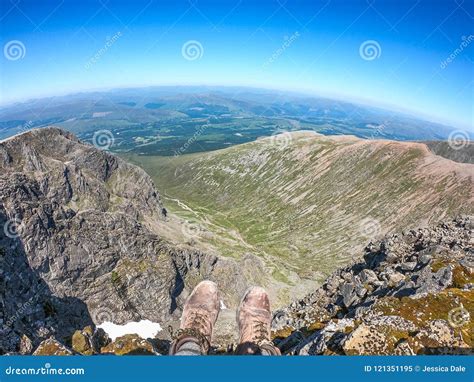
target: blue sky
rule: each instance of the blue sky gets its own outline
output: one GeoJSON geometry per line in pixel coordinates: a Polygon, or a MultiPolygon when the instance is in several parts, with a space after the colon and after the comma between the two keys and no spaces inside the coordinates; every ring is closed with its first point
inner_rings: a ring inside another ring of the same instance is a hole
{"type": "Polygon", "coordinates": [[[1,0],[1,42],[4,53],[1,57],[1,103],[86,90],[133,86],[188,84],[252,86],[292,90],[385,106],[398,110],[411,111],[428,119],[473,130],[474,81],[474,1],[460,0],[384,1],[379,0],[265,1],[231,0],[189,1],[136,0],[132,1],[50,0],[35,1],[1,0]],[[197,41],[200,53],[194,61],[181,50],[188,41],[197,41]],[[20,58],[15,55],[13,41],[20,41],[20,58]],[[367,55],[362,48],[368,44],[367,55]]]}

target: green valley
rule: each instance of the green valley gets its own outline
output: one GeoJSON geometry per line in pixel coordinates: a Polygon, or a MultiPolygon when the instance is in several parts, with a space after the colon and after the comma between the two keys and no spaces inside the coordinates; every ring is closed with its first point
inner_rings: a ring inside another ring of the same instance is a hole
{"type": "Polygon", "coordinates": [[[303,295],[307,285],[321,281],[336,268],[346,264],[372,239],[388,233],[437,221],[443,217],[474,212],[473,178],[474,170],[472,164],[456,163],[431,153],[424,144],[381,140],[364,140],[351,136],[324,136],[310,132],[286,133],[221,150],[170,157],[126,155],[126,159],[140,166],[151,175],[164,200],[164,204],[183,226],[179,234],[177,228],[169,232],[169,239],[214,251],[225,256],[240,257],[247,253],[256,254],[263,259],[275,281],[291,285],[293,294],[303,295]]]}

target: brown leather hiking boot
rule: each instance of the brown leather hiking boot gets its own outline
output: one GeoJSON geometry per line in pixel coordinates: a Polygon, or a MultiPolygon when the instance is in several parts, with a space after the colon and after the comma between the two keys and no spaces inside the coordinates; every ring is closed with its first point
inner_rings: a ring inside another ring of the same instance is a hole
{"type": "Polygon", "coordinates": [[[180,328],[177,333],[176,337],[171,346],[170,353],[172,355],[176,354],[184,344],[194,343],[199,345],[201,350],[201,354],[207,354],[209,350],[213,328],[218,316],[220,307],[217,286],[214,282],[205,280],[201,282],[195,287],[185,304],[182,312],[180,328]]]}
{"type": "Polygon", "coordinates": [[[250,354],[273,355],[281,355],[279,349],[275,347],[271,341],[271,317],[270,304],[268,295],[264,289],[259,287],[251,287],[246,292],[240,304],[237,314],[237,318],[239,329],[239,344],[236,350],[236,354],[250,354]]]}

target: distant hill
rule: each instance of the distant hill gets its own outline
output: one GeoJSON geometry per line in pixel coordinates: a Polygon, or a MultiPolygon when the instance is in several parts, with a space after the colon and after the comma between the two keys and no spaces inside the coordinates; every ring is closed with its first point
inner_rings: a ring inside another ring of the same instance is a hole
{"type": "Polygon", "coordinates": [[[474,164],[474,142],[467,143],[467,142],[457,147],[449,144],[449,142],[443,141],[428,141],[430,142],[425,142],[429,149],[434,153],[441,156],[456,162],[465,163],[469,163],[474,164]]]}
{"type": "Polygon", "coordinates": [[[91,142],[95,131],[105,129],[110,130],[116,138],[113,152],[132,152],[148,155],[171,155],[201,127],[206,126],[206,134],[197,138],[197,144],[189,149],[193,151],[209,151],[247,142],[282,131],[311,130],[327,135],[353,135],[363,138],[405,140],[446,140],[454,128],[443,124],[430,122],[410,115],[373,106],[326,98],[272,90],[232,87],[155,87],[128,89],[117,89],[105,92],[95,92],[33,100],[0,108],[0,139],[34,128],[56,125],[75,133],[82,139],[91,142]]]}

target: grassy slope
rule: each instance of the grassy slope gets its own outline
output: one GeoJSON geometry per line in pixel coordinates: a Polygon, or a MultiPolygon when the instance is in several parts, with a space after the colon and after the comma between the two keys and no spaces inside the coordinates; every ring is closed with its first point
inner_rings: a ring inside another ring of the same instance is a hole
{"type": "Polygon", "coordinates": [[[166,198],[164,203],[175,213],[193,221],[199,221],[204,230],[215,233],[203,239],[224,255],[237,256],[250,251],[265,257],[275,279],[292,284],[290,269],[304,279],[320,280],[337,267],[347,263],[354,254],[373,237],[399,229],[405,229],[459,213],[472,213],[473,177],[457,177],[450,171],[432,171],[439,162],[427,164],[425,158],[429,154],[422,145],[391,142],[361,141],[354,138],[332,138],[298,133],[281,145],[270,139],[255,142],[209,153],[186,155],[175,158],[136,156],[126,158],[146,169],[153,178],[161,193],[184,202],[195,211],[198,215],[185,210],[166,198]]]}

